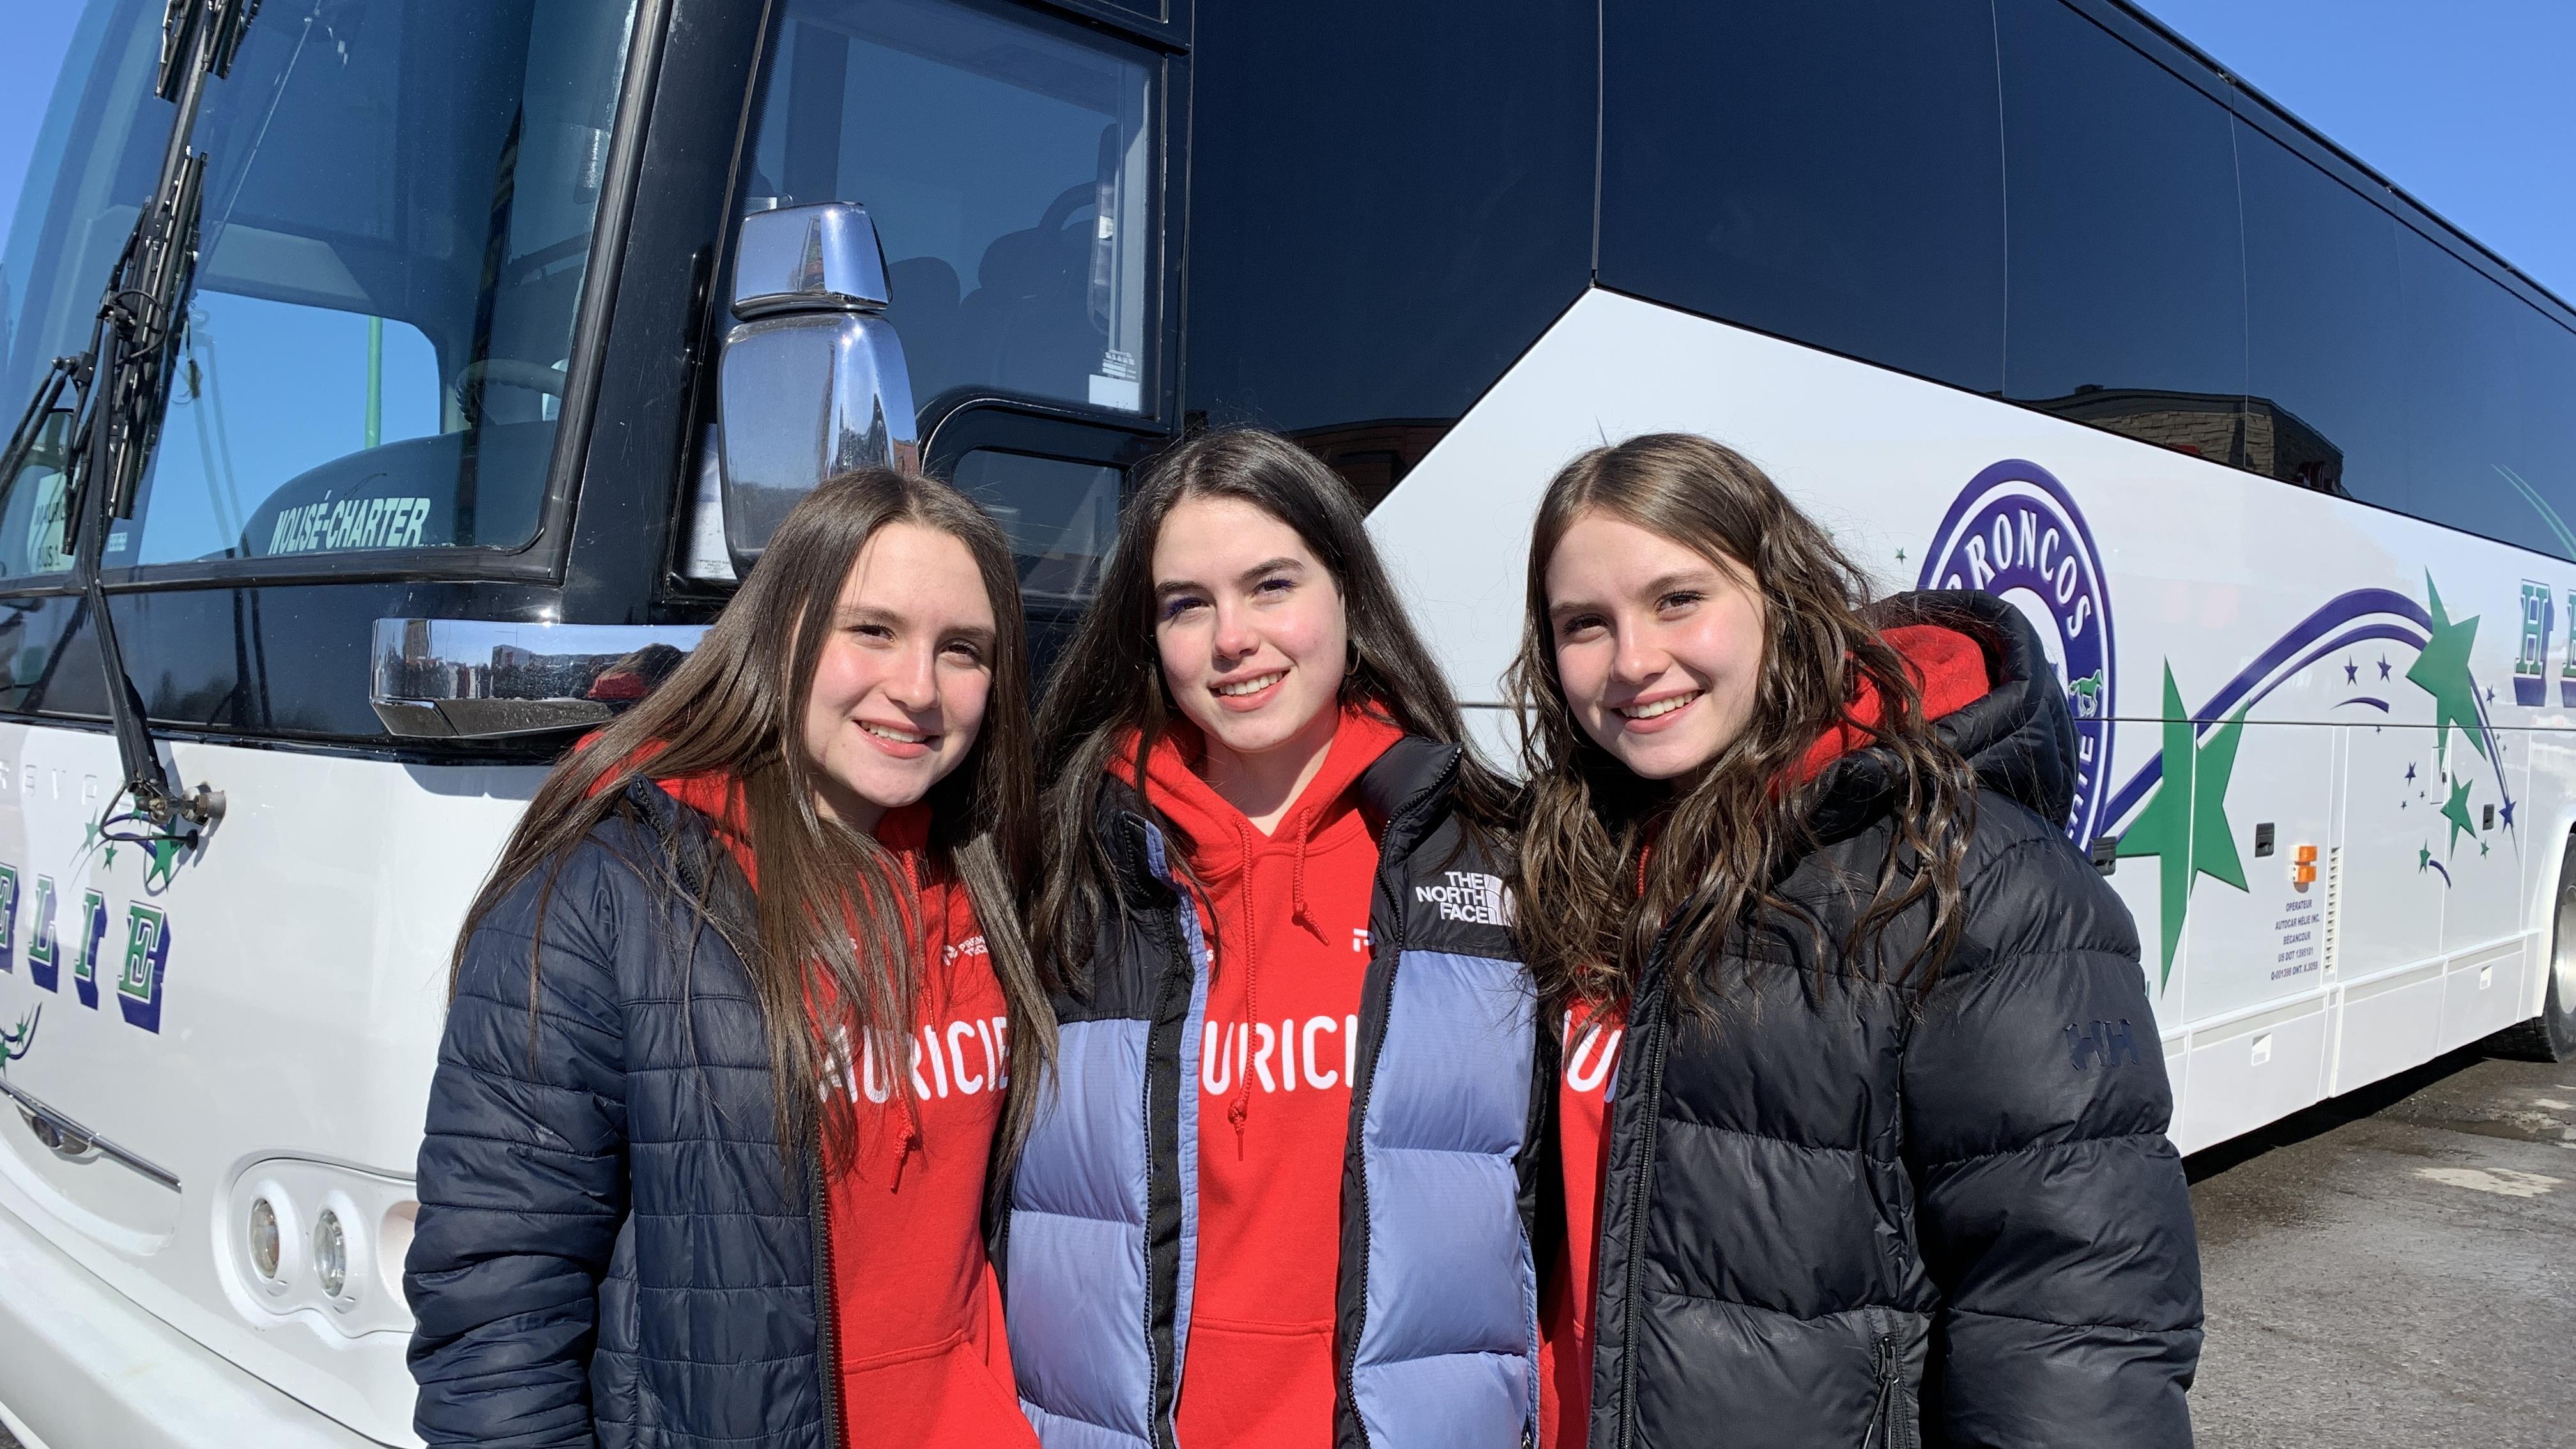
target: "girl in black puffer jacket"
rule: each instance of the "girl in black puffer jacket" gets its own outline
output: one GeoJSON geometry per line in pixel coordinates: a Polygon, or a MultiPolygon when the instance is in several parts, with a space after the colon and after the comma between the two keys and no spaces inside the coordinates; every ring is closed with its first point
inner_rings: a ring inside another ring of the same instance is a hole
{"type": "Polygon", "coordinates": [[[2129,914],[2066,838],[2074,737],[2061,686],[2017,610],[1983,594],[1911,593],[1867,607],[1860,573],[1751,463],[1705,438],[1654,434],[1585,454],[1555,478],[1540,509],[1529,566],[1527,631],[1515,671],[1531,785],[1518,931],[1567,1029],[1560,1121],[1569,1248],[1548,1291],[1547,1439],[1603,1449],[1729,1441],[1767,1446],[2185,1446],[2201,1315],[2196,1246],[2181,1161],[2166,1137],[2171,1100],[2129,914]]]}

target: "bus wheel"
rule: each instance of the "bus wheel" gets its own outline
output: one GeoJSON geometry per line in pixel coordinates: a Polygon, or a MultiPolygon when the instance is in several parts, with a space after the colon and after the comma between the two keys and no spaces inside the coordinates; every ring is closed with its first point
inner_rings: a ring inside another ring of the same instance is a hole
{"type": "Polygon", "coordinates": [[[2554,923],[2552,950],[2542,1023],[2553,1059],[2561,1062],[2576,1061],[2576,839],[2571,839],[2562,865],[2554,923]]]}

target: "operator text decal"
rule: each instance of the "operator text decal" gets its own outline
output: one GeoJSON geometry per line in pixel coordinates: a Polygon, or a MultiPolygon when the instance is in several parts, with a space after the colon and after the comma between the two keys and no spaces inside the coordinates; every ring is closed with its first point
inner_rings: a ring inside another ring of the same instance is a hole
{"type": "Polygon", "coordinates": [[[267,549],[270,556],[313,551],[419,546],[432,501],[423,497],[386,497],[327,501],[285,509],[277,517],[267,549]]]}

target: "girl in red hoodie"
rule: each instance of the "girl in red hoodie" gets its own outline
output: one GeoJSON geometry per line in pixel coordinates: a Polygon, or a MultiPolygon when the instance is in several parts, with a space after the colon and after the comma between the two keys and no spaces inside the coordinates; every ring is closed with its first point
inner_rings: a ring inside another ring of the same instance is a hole
{"type": "Polygon", "coordinates": [[[947,484],[874,469],[825,482],[787,516],[735,598],[669,679],[565,760],[537,793],[466,925],[420,1164],[420,1215],[405,1282],[418,1319],[419,1429],[429,1443],[907,1446],[1028,1444],[982,1228],[989,1166],[1017,1143],[1050,1056],[1054,1027],[1014,918],[1017,879],[1034,852],[1024,632],[1012,556],[997,526],[947,484]]]}
{"type": "Polygon", "coordinates": [[[1048,868],[1033,925],[1066,1021],[1060,1089],[1042,1112],[1014,1187],[1007,1270],[1020,1389],[1045,1443],[1098,1444],[1102,1432],[1197,1449],[1310,1449],[1336,1440],[1423,1446],[1519,1443],[1536,1410],[1534,1258],[1527,1216],[1544,1098],[1529,984],[1510,945],[1495,782],[1462,746],[1459,712],[1390,590],[1349,489],[1308,454],[1276,435],[1240,430],[1200,436],[1165,456],[1129,503],[1108,575],[1061,663],[1041,721],[1049,819],[1048,868]]]}

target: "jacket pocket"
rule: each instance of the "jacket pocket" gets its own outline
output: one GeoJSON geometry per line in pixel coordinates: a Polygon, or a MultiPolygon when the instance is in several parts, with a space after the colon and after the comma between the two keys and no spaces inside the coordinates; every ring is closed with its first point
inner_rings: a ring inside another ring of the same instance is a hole
{"type": "Polygon", "coordinates": [[[1895,1334],[1882,1332],[1874,1342],[1876,1400],[1871,1421],[1863,1441],[1864,1449],[1921,1449],[1919,1402],[1906,1373],[1905,1354],[1895,1334]]]}
{"type": "Polygon", "coordinates": [[[639,1353],[642,1316],[637,1272],[634,1223],[631,1216],[621,1224],[613,1246],[609,1270],[595,1292],[595,1341],[590,1363],[592,1406],[595,1429],[603,1445],[628,1443],[641,1430],[658,1422],[659,1415],[647,1413],[644,1367],[639,1353]]]}

